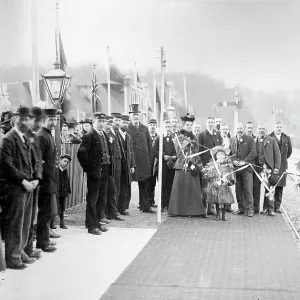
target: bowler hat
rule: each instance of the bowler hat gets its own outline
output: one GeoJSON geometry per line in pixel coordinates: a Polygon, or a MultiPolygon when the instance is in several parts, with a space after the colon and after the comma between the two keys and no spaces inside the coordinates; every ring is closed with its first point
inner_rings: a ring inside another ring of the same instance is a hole
{"type": "Polygon", "coordinates": [[[87,123],[92,124],[92,122],[91,118],[85,118],[83,119],[78,123],[83,124],[87,123]]]}
{"type": "Polygon", "coordinates": [[[148,122],[148,124],[156,124],[157,126],[157,120],[153,119],[150,119],[148,122]]]}
{"type": "Polygon", "coordinates": [[[44,116],[42,111],[40,107],[36,106],[33,106],[30,110],[30,111],[33,116],[33,117],[41,119],[39,118],[42,118],[44,116]]]}
{"type": "Polygon", "coordinates": [[[57,109],[44,109],[43,112],[44,115],[50,117],[56,117],[58,112],[57,109]]]}
{"type": "Polygon", "coordinates": [[[113,118],[117,118],[121,119],[122,118],[122,114],[120,113],[111,113],[111,115],[113,118]]]}
{"type": "Polygon", "coordinates": [[[139,109],[139,104],[132,104],[129,106],[130,110],[129,113],[141,113],[141,111],[139,109]]]}
{"type": "Polygon", "coordinates": [[[269,179],[269,183],[271,186],[275,186],[278,182],[280,178],[280,175],[276,174],[273,173],[269,178],[268,181],[269,179]]]}
{"type": "Polygon", "coordinates": [[[70,155],[68,154],[62,154],[61,156],[60,154],[60,159],[67,158],[70,162],[72,160],[70,155]]]}
{"type": "Polygon", "coordinates": [[[121,119],[124,121],[128,121],[129,122],[130,121],[130,117],[127,115],[122,115],[121,119]]]}
{"type": "Polygon", "coordinates": [[[30,112],[29,108],[25,106],[20,106],[16,109],[18,110],[13,114],[15,115],[28,116],[32,116],[32,114],[30,112]]]}
{"type": "Polygon", "coordinates": [[[99,119],[106,120],[106,114],[100,112],[97,112],[93,113],[93,118],[95,119],[99,119]]]}

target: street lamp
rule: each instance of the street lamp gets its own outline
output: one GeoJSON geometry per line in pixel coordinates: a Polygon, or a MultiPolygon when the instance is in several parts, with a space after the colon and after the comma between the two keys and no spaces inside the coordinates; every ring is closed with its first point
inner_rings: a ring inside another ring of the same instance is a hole
{"type": "Polygon", "coordinates": [[[55,140],[57,151],[58,157],[61,153],[61,143],[60,130],[61,126],[60,122],[61,106],[64,100],[65,94],[70,84],[72,77],[60,69],[60,63],[57,57],[54,63],[54,69],[50,71],[45,75],[41,75],[44,81],[45,86],[51,101],[53,105],[57,110],[57,125],[55,129],[55,140]]]}
{"type": "Polygon", "coordinates": [[[72,77],[60,69],[60,63],[58,59],[56,59],[54,63],[54,69],[50,71],[46,74],[42,76],[47,91],[51,101],[55,108],[60,109],[61,105],[63,102],[65,94],[70,84],[71,80],[72,77]]]}

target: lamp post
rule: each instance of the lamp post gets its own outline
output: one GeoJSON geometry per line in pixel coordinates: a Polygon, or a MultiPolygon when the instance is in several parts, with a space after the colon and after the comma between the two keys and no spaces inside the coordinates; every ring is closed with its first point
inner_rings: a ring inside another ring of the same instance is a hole
{"type": "Polygon", "coordinates": [[[58,155],[62,154],[61,153],[61,149],[60,128],[60,122],[61,106],[64,100],[65,94],[70,84],[72,77],[60,69],[60,63],[57,57],[54,63],[54,69],[50,71],[46,74],[42,76],[44,83],[52,104],[56,108],[58,112],[57,125],[55,131],[55,140],[58,151],[58,155]]]}

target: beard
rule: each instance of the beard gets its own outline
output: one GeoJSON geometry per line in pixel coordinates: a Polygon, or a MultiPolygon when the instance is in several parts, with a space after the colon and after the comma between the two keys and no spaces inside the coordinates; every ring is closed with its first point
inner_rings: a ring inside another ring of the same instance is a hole
{"type": "Polygon", "coordinates": [[[124,126],[121,128],[122,132],[127,132],[128,127],[126,126],[124,126]]]}

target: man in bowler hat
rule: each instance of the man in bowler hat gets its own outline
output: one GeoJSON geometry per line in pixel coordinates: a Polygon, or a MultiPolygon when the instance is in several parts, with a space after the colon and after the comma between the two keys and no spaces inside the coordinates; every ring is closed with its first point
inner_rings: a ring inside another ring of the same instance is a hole
{"type": "Polygon", "coordinates": [[[155,213],[155,211],[151,208],[149,199],[149,195],[147,189],[147,180],[151,175],[152,146],[152,140],[148,128],[144,125],[140,123],[140,113],[139,109],[138,104],[133,104],[130,106],[130,110],[131,122],[128,126],[128,132],[132,139],[133,149],[135,156],[136,167],[135,171],[133,175],[133,180],[138,182],[139,190],[139,206],[141,211],[147,213],[155,213]]]}
{"type": "Polygon", "coordinates": [[[33,192],[36,188],[41,180],[42,175],[39,168],[37,168],[37,161],[31,146],[25,134],[29,128],[30,114],[28,107],[20,106],[14,115],[14,128],[6,134],[2,140],[0,148],[0,164],[3,178],[9,183],[10,187],[8,191],[10,198],[10,202],[8,208],[8,213],[6,221],[5,250],[6,263],[8,268],[17,269],[24,269],[29,264],[33,263],[36,259],[30,257],[25,253],[24,249],[27,244],[31,221],[33,192]]]}

